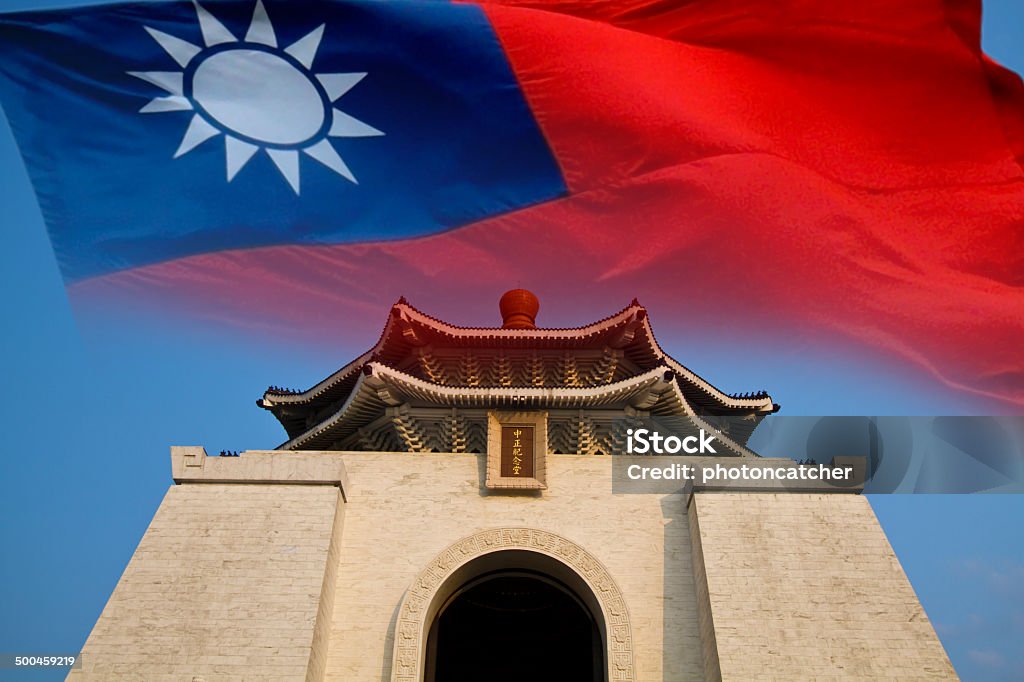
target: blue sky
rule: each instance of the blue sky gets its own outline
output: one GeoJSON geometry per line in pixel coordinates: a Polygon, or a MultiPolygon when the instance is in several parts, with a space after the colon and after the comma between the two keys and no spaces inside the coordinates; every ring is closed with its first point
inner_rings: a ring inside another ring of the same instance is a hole
{"type": "MultiPolygon", "coordinates": [[[[79,650],[170,483],[169,444],[202,444],[210,451],[273,447],[284,438],[274,419],[253,404],[268,384],[306,387],[369,346],[375,338],[345,338],[329,350],[296,352],[286,347],[192,329],[183,331],[169,324],[125,326],[110,320],[74,321],[23,164],[5,122],[0,123],[0,206],[3,212],[0,247],[1,311],[5,333],[0,336],[0,366],[7,398],[2,415],[3,472],[0,476],[0,604],[0,652],[79,650]]],[[[873,497],[871,503],[962,678],[973,680],[1024,679],[1024,539],[1024,497],[1006,495],[873,497]]],[[[919,394],[915,388],[841,363],[816,363],[814,370],[783,364],[769,367],[736,365],[726,352],[691,341],[683,351],[664,340],[669,351],[728,390],[770,387],[790,414],[861,413],[865,404],[894,414],[904,410],[955,413],[970,407],[954,399],[919,394]],[[836,385],[846,388],[840,400],[820,387],[836,385]]],[[[987,1],[983,40],[991,56],[1020,72],[1024,69],[1024,5],[1017,0],[987,1]]],[[[40,7],[34,0],[0,0],[0,11],[40,7]]],[[[623,300],[608,302],[609,313],[632,297],[624,291],[623,300]]],[[[493,324],[493,319],[465,319],[462,323],[493,324]]]]}

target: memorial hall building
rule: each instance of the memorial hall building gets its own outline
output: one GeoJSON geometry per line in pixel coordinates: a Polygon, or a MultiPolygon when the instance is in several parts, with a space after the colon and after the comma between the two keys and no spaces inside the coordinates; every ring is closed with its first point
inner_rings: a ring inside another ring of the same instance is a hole
{"type": "Polygon", "coordinates": [[[956,679],[954,670],[866,499],[857,489],[805,485],[796,490],[749,489],[739,492],[682,484],[665,493],[632,494],[612,489],[616,458],[625,457],[627,437],[645,420],[657,418],[681,434],[714,433],[715,452],[698,460],[759,465],[767,460],[747,447],[754,428],[780,408],[767,393],[727,394],[661,350],[646,310],[636,301],[603,319],[579,328],[537,327],[538,300],[519,288],[500,298],[501,327],[467,328],[434,318],[402,299],[382,315],[382,333],[373,347],[305,391],[270,388],[257,403],[282,424],[287,439],[275,449],[212,457],[200,447],[171,447],[171,486],[86,642],[72,680],[422,682],[669,682],[713,680],[956,679]]]}

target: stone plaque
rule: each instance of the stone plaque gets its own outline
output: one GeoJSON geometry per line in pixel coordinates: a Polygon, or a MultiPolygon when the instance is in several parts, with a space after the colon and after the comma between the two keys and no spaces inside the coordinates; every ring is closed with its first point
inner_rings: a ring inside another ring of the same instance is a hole
{"type": "Polygon", "coordinates": [[[547,412],[493,410],[488,412],[487,461],[485,487],[489,489],[500,489],[508,491],[535,491],[546,489],[547,417],[547,412]]]}
{"type": "Polygon", "coordinates": [[[530,425],[501,426],[501,477],[517,477],[534,478],[534,427],[530,425]]]}

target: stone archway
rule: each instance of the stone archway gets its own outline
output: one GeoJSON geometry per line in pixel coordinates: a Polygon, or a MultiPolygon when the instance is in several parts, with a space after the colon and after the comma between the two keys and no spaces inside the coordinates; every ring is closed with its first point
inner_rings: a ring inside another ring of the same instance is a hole
{"type": "Polygon", "coordinates": [[[423,680],[426,636],[439,607],[457,589],[477,572],[494,568],[487,560],[513,555],[528,559],[532,556],[563,572],[562,578],[579,583],[580,598],[591,602],[591,609],[604,621],[600,624],[605,646],[605,658],[609,682],[634,682],[632,636],[627,607],[617,586],[601,562],[579,545],[554,533],[530,528],[508,527],[477,532],[450,545],[434,558],[413,581],[400,606],[396,624],[391,678],[393,682],[419,682],[423,680]]]}

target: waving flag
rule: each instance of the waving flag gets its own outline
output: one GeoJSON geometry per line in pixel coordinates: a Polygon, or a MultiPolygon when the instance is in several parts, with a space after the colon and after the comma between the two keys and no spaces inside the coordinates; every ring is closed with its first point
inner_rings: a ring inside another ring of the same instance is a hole
{"type": "Polygon", "coordinates": [[[494,34],[479,8],[405,3],[356,4],[291,2],[276,6],[276,24],[262,3],[213,3],[217,14],[187,2],[140,4],[12,15],[2,20],[5,107],[26,157],[67,283],[211,251],[280,244],[337,243],[428,234],[555,198],[566,192],[558,167],[527,105],[494,34]]]}
{"type": "Polygon", "coordinates": [[[0,16],[0,96],[27,162],[69,290],[77,301],[141,301],[236,323],[317,336],[367,321],[401,294],[466,298],[466,291],[525,283],[568,311],[582,299],[639,295],[648,307],[686,314],[686,323],[744,331],[767,329],[801,339],[823,335],[915,364],[951,388],[1024,406],[1024,92],[1019,78],[987,59],[979,50],[979,4],[975,0],[823,1],[697,0],[682,3],[542,1],[512,4],[226,0],[199,4],[171,1],[0,16]]]}

